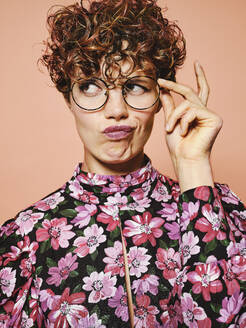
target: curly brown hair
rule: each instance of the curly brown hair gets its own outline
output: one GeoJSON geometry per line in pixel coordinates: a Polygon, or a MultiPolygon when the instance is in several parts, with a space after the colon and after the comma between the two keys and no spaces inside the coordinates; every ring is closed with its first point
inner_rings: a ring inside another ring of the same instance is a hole
{"type": "Polygon", "coordinates": [[[90,78],[101,71],[103,61],[104,75],[111,83],[114,79],[112,73],[118,70],[118,76],[123,76],[120,67],[120,61],[127,59],[131,64],[130,74],[137,68],[144,69],[146,62],[154,67],[156,76],[175,81],[176,70],[183,64],[186,55],[185,42],[182,31],[176,24],[163,17],[161,8],[156,4],[156,0],[92,0],[87,10],[82,2],[67,6],[61,6],[54,12],[52,7],[47,19],[47,24],[50,36],[45,42],[46,48],[40,59],[42,64],[46,66],[53,82],[58,89],[68,101],[72,82],[79,78],[81,73],[90,78]]]}

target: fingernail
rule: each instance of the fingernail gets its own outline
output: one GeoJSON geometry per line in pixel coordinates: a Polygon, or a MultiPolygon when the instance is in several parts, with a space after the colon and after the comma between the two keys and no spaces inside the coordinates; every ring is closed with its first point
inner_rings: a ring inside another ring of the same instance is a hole
{"type": "Polygon", "coordinates": [[[169,131],[170,130],[170,126],[167,122],[166,127],[166,131],[169,131]]]}

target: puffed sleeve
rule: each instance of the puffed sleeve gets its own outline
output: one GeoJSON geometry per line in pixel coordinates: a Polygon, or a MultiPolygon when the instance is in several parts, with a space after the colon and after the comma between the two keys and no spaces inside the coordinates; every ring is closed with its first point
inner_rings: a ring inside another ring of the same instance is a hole
{"type": "Polygon", "coordinates": [[[193,322],[195,327],[246,327],[246,245],[246,211],[245,207],[238,197],[231,191],[227,185],[216,183],[214,188],[207,186],[202,186],[186,191],[180,195],[178,202],[180,217],[180,249],[181,259],[185,275],[183,279],[182,292],[179,296],[181,309],[184,322],[189,328],[193,322]]]}
{"type": "Polygon", "coordinates": [[[0,317],[1,327],[42,327],[42,315],[37,300],[37,291],[39,280],[35,278],[36,253],[39,246],[37,242],[32,237],[31,233],[26,235],[20,228],[15,219],[6,221],[0,228],[0,317]]]}

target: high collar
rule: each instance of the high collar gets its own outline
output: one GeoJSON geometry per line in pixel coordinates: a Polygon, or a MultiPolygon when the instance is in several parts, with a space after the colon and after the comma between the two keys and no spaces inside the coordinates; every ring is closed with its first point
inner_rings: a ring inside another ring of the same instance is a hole
{"type": "Polygon", "coordinates": [[[86,185],[93,187],[100,187],[100,192],[108,192],[112,193],[119,192],[123,192],[129,187],[140,185],[148,182],[151,183],[156,177],[158,173],[153,167],[149,158],[145,154],[144,166],[135,171],[129,173],[124,175],[105,175],[94,173],[87,172],[83,171],[83,164],[81,163],[78,164],[74,172],[73,178],[71,180],[85,186],[86,185]]]}

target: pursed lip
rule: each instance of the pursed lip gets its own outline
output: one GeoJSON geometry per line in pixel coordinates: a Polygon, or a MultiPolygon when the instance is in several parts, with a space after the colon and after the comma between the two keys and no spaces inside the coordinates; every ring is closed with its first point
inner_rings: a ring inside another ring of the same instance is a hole
{"type": "Polygon", "coordinates": [[[105,136],[109,139],[114,140],[119,140],[127,138],[132,132],[134,128],[130,127],[132,126],[124,125],[120,125],[116,126],[110,126],[106,128],[103,132],[105,136]]]}
{"type": "Polygon", "coordinates": [[[130,126],[126,125],[120,125],[116,126],[110,126],[106,128],[106,129],[102,132],[107,134],[108,133],[123,131],[124,132],[130,132],[134,129],[130,126]]]}

